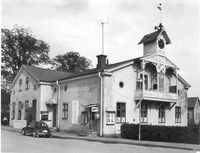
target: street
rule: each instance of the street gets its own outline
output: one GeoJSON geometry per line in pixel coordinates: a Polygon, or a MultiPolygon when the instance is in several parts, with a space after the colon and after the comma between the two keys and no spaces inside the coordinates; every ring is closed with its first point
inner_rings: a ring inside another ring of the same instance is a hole
{"type": "Polygon", "coordinates": [[[138,146],[134,145],[120,144],[111,144],[105,143],[95,142],[80,140],[67,139],[49,138],[34,138],[30,136],[22,136],[20,133],[3,130],[1,130],[1,152],[3,153],[7,152],[12,153],[95,153],[112,153],[110,152],[117,153],[144,153],[142,152],[149,153],[180,153],[189,152],[196,153],[196,151],[192,151],[175,149],[168,148],[150,147],[138,146]]]}

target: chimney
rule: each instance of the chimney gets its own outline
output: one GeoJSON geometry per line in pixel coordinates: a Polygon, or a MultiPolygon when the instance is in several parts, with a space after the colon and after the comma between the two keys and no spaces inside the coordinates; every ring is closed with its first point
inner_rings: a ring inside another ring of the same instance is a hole
{"type": "Polygon", "coordinates": [[[106,58],[107,56],[102,54],[101,55],[97,55],[98,63],[97,64],[97,68],[100,69],[105,67],[106,65],[106,58]]]}

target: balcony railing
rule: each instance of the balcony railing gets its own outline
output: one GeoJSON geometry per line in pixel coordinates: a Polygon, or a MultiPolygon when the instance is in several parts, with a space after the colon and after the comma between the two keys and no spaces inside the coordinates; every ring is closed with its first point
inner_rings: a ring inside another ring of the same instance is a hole
{"type": "Polygon", "coordinates": [[[154,100],[167,101],[171,101],[175,102],[178,101],[178,95],[175,93],[162,93],[157,91],[147,90],[136,90],[135,93],[135,98],[138,99],[142,99],[140,98],[145,99],[154,100]]]}

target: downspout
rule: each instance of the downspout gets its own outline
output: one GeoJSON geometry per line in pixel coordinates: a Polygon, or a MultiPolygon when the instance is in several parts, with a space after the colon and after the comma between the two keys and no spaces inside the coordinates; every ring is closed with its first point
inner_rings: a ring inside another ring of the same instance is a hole
{"type": "Polygon", "coordinates": [[[103,136],[103,80],[101,76],[101,72],[98,72],[99,78],[100,76],[100,83],[101,81],[100,85],[101,83],[100,88],[101,88],[100,91],[100,136],[103,136]]]}
{"type": "Polygon", "coordinates": [[[58,118],[57,121],[58,119],[57,124],[57,128],[61,127],[60,126],[60,87],[59,82],[57,79],[56,84],[58,88],[58,92],[57,103],[57,110],[58,118]]]}

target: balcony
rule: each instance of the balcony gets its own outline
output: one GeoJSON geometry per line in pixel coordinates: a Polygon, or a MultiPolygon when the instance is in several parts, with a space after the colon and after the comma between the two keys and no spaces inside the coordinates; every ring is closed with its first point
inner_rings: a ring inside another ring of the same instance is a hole
{"type": "Polygon", "coordinates": [[[142,91],[144,90],[136,90],[135,93],[135,99],[144,99],[149,100],[162,101],[169,102],[173,101],[174,102],[178,102],[178,95],[175,93],[161,93],[156,91],[146,90],[142,91]]]}

